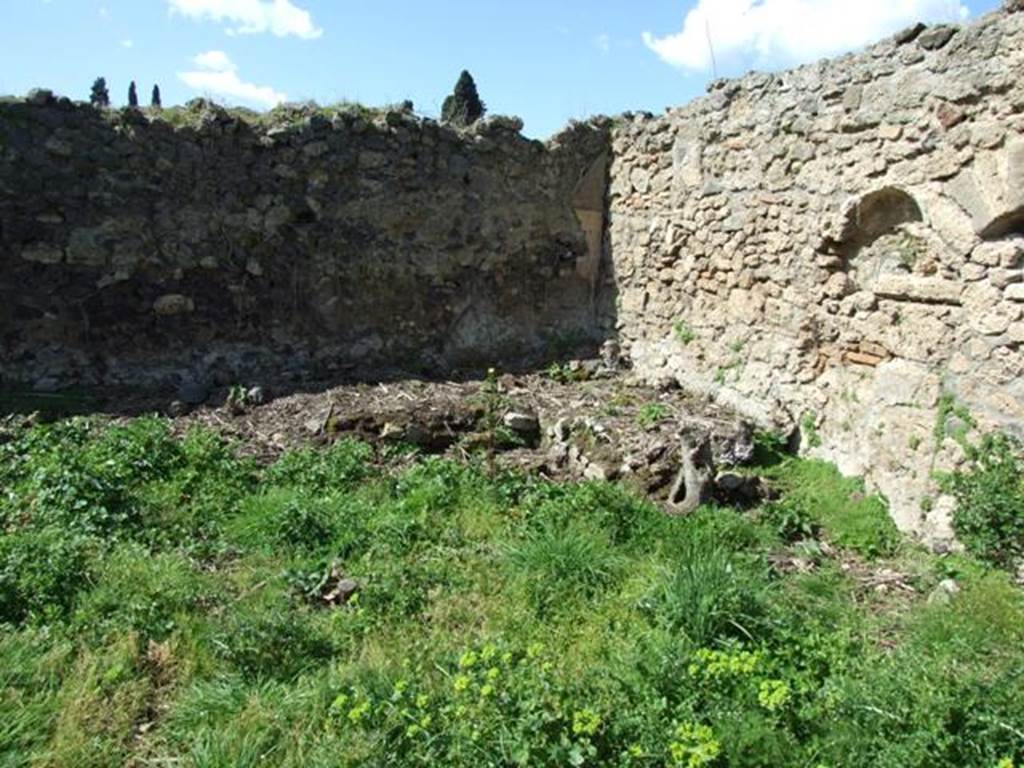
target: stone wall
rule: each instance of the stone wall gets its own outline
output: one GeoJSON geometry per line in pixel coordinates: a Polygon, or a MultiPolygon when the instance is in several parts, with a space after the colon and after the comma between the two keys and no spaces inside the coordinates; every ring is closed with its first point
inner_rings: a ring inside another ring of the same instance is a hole
{"type": "Polygon", "coordinates": [[[305,380],[394,370],[442,375],[458,368],[563,351],[572,341],[616,336],[642,378],[669,380],[741,411],[767,427],[800,431],[804,451],[833,461],[887,496],[899,526],[937,542],[949,538],[949,500],[940,496],[932,476],[965,460],[956,439],[968,410],[980,429],[1024,430],[1024,15],[1016,2],[968,27],[914,27],[861,53],[789,71],[714,83],[709,96],[659,117],[638,115],[574,126],[545,145],[521,138],[517,121],[497,117],[462,133],[400,111],[286,110],[260,119],[242,119],[203,102],[169,114],[104,113],[41,93],[0,105],[0,382],[27,382],[37,387],[230,383],[254,374],[305,380]]]}
{"type": "Polygon", "coordinates": [[[618,301],[618,330],[639,372],[650,378],[675,378],[685,387],[738,407],[765,425],[801,429],[806,452],[836,461],[844,473],[863,476],[888,498],[898,525],[934,540],[949,538],[949,500],[938,496],[932,473],[964,460],[956,440],[942,437],[958,425],[940,423],[953,399],[967,408],[983,429],[998,426],[1024,433],[1024,55],[1024,15],[1007,9],[966,27],[916,27],[861,53],[775,75],[757,74],[712,85],[709,96],[659,117],[627,115],[614,130],[608,235],[618,301]]]}
{"type": "Polygon", "coordinates": [[[294,380],[394,370],[442,374],[456,367],[527,357],[559,342],[600,335],[594,301],[604,213],[590,198],[595,167],[604,176],[608,131],[599,124],[577,125],[544,145],[521,137],[517,120],[495,117],[463,132],[400,111],[282,109],[267,117],[230,113],[200,100],[183,110],[102,112],[36,91],[28,99],[0,101],[0,383],[21,382],[41,388],[108,386],[174,387],[192,381],[226,384],[247,376],[290,375],[294,380]]]}

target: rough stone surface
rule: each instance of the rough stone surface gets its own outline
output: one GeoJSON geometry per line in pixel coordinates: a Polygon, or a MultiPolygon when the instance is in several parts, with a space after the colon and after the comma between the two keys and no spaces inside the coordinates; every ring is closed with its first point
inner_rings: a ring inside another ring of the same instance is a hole
{"type": "MultiPolygon", "coordinates": [[[[708,96],[658,117],[645,113],[575,125],[544,145],[521,138],[517,121],[490,118],[462,132],[394,110],[383,113],[289,110],[251,122],[200,101],[183,113],[99,112],[41,92],[0,104],[0,353],[3,381],[58,386],[159,385],[173,391],[201,381],[204,391],[178,393],[186,404],[237,381],[363,375],[387,368],[443,374],[454,368],[555,351],[568,340],[586,337],[652,385],[671,381],[767,427],[801,434],[804,452],[833,461],[886,496],[899,527],[937,543],[949,541],[951,500],[938,493],[933,471],[956,468],[964,452],[935,428],[939,402],[950,395],[969,409],[980,427],[1024,431],[1024,15],[1015,1],[966,27],[914,28],[856,54],[783,72],[714,82],[708,96]]],[[[574,414],[549,427],[561,462],[588,477],[615,477],[631,453],[603,453],[599,420],[574,414]]],[[[409,436],[410,424],[394,422],[388,434],[409,436]]],[[[309,422],[321,434],[332,416],[309,422]]]]}
{"type": "Polygon", "coordinates": [[[607,149],[607,124],[576,124],[544,145],[518,135],[521,122],[497,116],[461,131],[401,112],[281,110],[258,122],[201,101],[179,110],[105,112],[35,91],[25,100],[0,100],[0,374],[6,382],[30,382],[47,377],[75,387],[129,385],[172,387],[185,375],[206,375],[222,383],[288,370],[297,381],[309,376],[390,370],[442,374],[458,366],[483,365],[542,352],[553,339],[602,339],[597,320],[596,285],[603,221],[600,193],[596,211],[574,209],[577,185],[607,149]]]}
{"type": "Polygon", "coordinates": [[[619,122],[613,134],[608,243],[614,269],[606,277],[616,297],[619,344],[638,372],[655,382],[674,377],[682,387],[736,408],[765,425],[788,431],[814,421],[816,435],[803,437],[806,452],[835,461],[845,473],[866,476],[870,487],[885,494],[899,526],[935,542],[950,539],[949,503],[934,485],[932,469],[949,469],[964,458],[952,441],[935,442],[937,403],[948,392],[969,408],[983,428],[1021,429],[1024,419],[1024,363],[1020,345],[1024,284],[1019,281],[1024,215],[1024,15],[996,12],[967,27],[913,28],[860,54],[772,75],[756,74],[715,86],[711,95],[656,118],[641,116],[619,122]]]}

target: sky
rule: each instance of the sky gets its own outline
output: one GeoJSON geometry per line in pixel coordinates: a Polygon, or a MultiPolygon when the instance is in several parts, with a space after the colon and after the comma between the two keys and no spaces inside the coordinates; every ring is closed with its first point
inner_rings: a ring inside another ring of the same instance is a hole
{"type": "Polygon", "coordinates": [[[95,77],[105,76],[115,106],[125,103],[129,81],[136,80],[141,103],[147,104],[153,83],[159,83],[165,107],[204,95],[223,103],[266,109],[279,102],[313,100],[323,104],[346,100],[377,106],[411,99],[419,113],[435,117],[463,68],[471,71],[490,113],[517,115],[525,120],[525,134],[544,139],[573,119],[632,111],[660,112],[702,94],[712,76],[737,76],[751,69],[775,70],[857,49],[918,21],[965,21],[995,9],[1001,0],[609,0],[409,0],[0,0],[0,94],[20,95],[40,86],[85,101],[95,77]]]}

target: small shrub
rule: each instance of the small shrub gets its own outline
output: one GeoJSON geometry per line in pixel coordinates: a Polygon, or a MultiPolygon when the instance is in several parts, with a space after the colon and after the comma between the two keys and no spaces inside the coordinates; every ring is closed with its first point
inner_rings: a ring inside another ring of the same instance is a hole
{"type": "Polygon", "coordinates": [[[90,537],[77,535],[59,527],[47,527],[42,529],[0,534],[0,624],[7,623],[16,625],[30,618],[42,621],[59,619],[70,609],[79,592],[88,585],[88,579],[103,548],[103,543],[90,537]]]}
{"type": "Polygon", "coordinates": [[[1024,556],[1024,447],[1010,437],[1000,434],[985,436],[977,447],[971,447],[968,453],[970,463],[967,471],[959,470],[941,479],[945,489],[954,495],[958,504],[953,515],[953,524],[959,538],[972,553],[986,561],[1004,567],[1012,566],[1024,556]]]}
{"type": "Polygon", "coordinates": [[[975,422],[968,409],[957,401],[956,397],[951,393],[944,393],[940,398],[937,411],[936,421],[933,432],[938,447],[943,442],[948,436],[963,446],[967,448],[967,434],[975,427],[975,422]]]}
{"type": "Polygon", "coordinates": [[[783,499],[775,502],[770,502],[763,507],[761,514],[762,520],[774,530],[781,539],[790,542],[815,537],[818,533],[818,526],[806,506],[791,499],[783,499]]]}
{"type": "Polygon", "coordinates": [[[754,433],[754,452],[753,463],[760,467],[770,467],[778,465],[788,458],[790,453],[788,438],[779,431],[759,431],[754,433]]]}

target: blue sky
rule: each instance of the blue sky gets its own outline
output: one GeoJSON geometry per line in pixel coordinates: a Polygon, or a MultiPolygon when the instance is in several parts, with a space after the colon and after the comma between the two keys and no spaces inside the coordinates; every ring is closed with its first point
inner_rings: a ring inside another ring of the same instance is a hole
{"type": "Polygon", "coordinates": [[[152,82],[160,83],[165,106],[206,94],[224,102],[265,108],[277,100],[358,101],[375,105],[411,99],[422,114],[435,115],[462,68],[470,69],[491,112],[522,116],[529,136],[547,137],[572,118],[634,110],[660,111],[701,94],[712,73],[711,52],[719,75],[736,75],[751,68],[774,69],[861,46],[921,18],[935,22],[977,16],[998,7],[999,0],[575,0],[182,0],[0,0],[5,7],[0,39],[0,94],[22,94],[39,85],[84,100],[95,76],[106,76],[115,105],[124,102],[130,79],[138,81],[140,98],[147,103],[152,82]]]}

